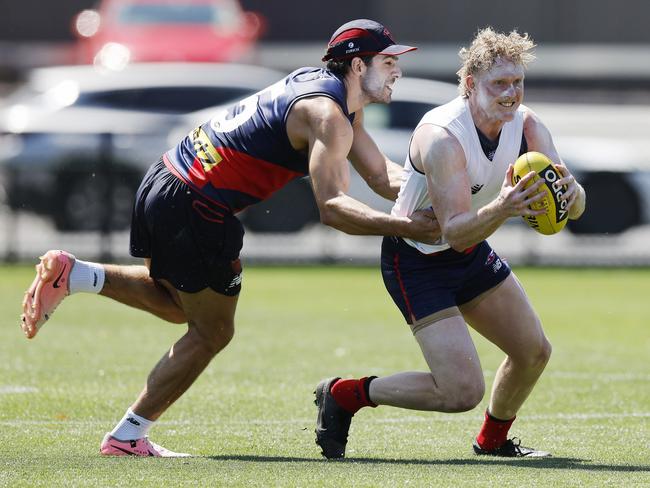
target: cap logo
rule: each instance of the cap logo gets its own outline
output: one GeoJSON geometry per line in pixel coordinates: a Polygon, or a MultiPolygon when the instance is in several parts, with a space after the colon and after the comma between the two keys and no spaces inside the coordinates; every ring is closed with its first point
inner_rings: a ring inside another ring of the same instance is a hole
{"type": "Polygon", "coordinates": [[[344,50],[346,54],[350,54],[355,52],[359,52],[360,48],[361,47],[356,47],[354,42],[350,41],[347,45],[348,49],[344,50]]]}
{"type": "Polygon", "coordinates": [[[388,29],[376,22],[363,19],[359,19],[347,23],[340,27],[333,35],[328,44],[327,52],[322,59],[323,61],[348,59],[357,56],[367,56],[380,54],[396,56],[415,49],[415,47],[397,45],[388,29]]]}

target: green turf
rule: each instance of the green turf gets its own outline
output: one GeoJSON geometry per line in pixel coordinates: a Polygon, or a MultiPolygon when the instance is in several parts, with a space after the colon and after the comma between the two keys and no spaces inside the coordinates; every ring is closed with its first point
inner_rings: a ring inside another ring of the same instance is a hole
{"type": "MultiPolygon", "coordinates": [[[[247,268],[235,339],[152,431],[152,439],[172,449],[190,451],[199,457],[172,460],[99,457],[97,448],[105,431],[110,430],[140,390],[147,372],[183,329],[99,297],[79,294],[68,299],[35,341],[24,340],[17,324],[22,291],[31,280],[32,271],[24,267],[1,267],[0,282],[0,486],[392,486],[586,486],[650,486],[650,270],[518,270],[554,346],[553,357],[537,388],[521,411],[512,432],[528,444],[553,451],[555,457],[547,460],[500,460],[477,458],[470,453],[470,443],[480,425],[487,398],[474,411],[461,414],[424,413],[390,408],[365,409],[354,418],[345,462],[322,461],[313,439],[315,412],[312,392],[319,379],[333,375],[380,375],[425,367],[415,342],[384,290],[377,269],[315,268],[247,268]]],[[[476,341],[489,385],[503,354],[479,337],[476,341]]]]}

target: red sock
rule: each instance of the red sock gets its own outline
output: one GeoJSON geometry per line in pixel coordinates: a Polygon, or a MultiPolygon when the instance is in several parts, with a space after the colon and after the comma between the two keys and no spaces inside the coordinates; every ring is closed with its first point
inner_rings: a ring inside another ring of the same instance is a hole
{"type": "Polygon", "coordinates": [[[373,407],[378,406],[369,399],[368,392],[370,382],[377,377],[364,377],[359,379],[340,379],[334,383],[331,389],[331,393],[337,403],[345,410],[354,415],[360,408],[368,406],[373,407]]]}
{"type": "Polygon", "coordinates": [[[509,420],[501,420],[494,417],[486,410],[484,423],[476,439],[477,442],[480,447],[485,450],[490,451],[499,447],[506,442],[509,429],[516,417],[509,420]]]}

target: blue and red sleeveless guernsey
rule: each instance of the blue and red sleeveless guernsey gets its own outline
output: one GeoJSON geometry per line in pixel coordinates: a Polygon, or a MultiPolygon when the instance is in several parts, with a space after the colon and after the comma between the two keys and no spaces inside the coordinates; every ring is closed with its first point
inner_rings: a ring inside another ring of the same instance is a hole
{"type": "Polygon", "coordinates": [[[211,120],[190,132],[177,146],[166,153],[163,158],[170,171],[205,197],[235,213],[250,205],[266,199],[290,181],[308,174],[308,161],[306,153],[298,152],[291,146],[286,129],[287,116],[294,103],[303,98],[317,96],[326,96],[338,103],[347,117],[352,122],[354,114],[350,115],[347,110],[346,89],[343,81],[324,68],[301,68],[269,87],[216,114],[211,120]]]}

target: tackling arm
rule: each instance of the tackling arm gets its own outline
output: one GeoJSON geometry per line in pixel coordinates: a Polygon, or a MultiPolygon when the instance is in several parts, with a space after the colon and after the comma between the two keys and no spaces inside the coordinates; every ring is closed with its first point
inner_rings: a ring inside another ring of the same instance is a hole
{"type": "Polygon", "coordinates": [[[313,98],[303,105],[304,115],[303,119],[307,129],[310,174],[315,197],[323,223],[350,234],[365,235],[392,235],[408,237],[433,243],[438,237],[438,226],[427,214],[420,214],[405,218],[393,216],[375,210],[347,195],[349,183],[349,167],[347,161],[347,156],[352,146],[353,132],[351,125],[338,106],[327,98],[313,98]]]}

